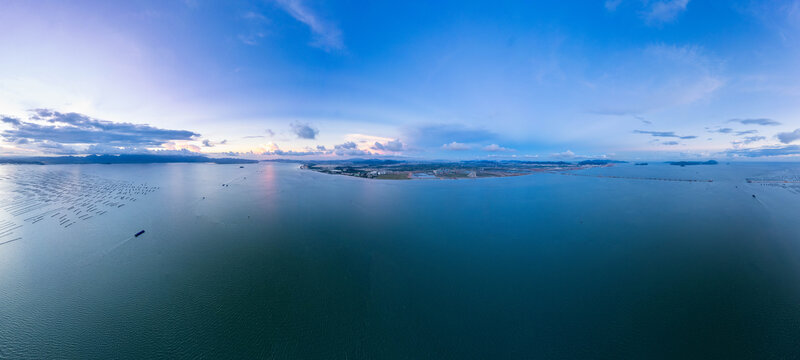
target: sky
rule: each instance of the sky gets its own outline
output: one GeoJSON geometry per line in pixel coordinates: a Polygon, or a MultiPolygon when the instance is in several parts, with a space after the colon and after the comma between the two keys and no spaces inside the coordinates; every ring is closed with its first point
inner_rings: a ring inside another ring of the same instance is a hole
{"type": "Polygon", "coordinates": [[[605,158],[629,160],[703,158],[746,160],[800,160],[800,1],[630,0],[565,1],[350,1],[276,0],[248,1],[170,0],[144,1],[46,1],[0,0],[0,156],[147,153],[195,153],[252,158],[331,159],[361,157],[425,159],[488,159],[551,160],[605,158]]]}

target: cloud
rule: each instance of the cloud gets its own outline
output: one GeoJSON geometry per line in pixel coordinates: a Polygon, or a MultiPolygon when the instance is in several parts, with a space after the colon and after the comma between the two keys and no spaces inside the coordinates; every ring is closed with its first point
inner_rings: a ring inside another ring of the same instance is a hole
{"type": "Polygon", "coordinates": [[[4,123],[10,124],[14,126],[18,126],[22,124],[21,123],[19,119],[11,117],[6,116],[2,116],[1,118],[0,116],[0,121],[2,121],[4,123]]]}
{"type": "MultiPolygon", "coordinates": [[[[576,154],[570,150],[566,150],[566,151],[558,153],[554,153],[550,154],[550,158],[563,159],[607,159],[611,156],[614,156],[614,154],[606,154],[586,155],[582,155],[576,154]]],[[[539,157],[537,156],[531,156],[527,155],[524,157],[539,157]]]]}
{"type": "Polygon", "coordinates": [[[282,150],[276,143],[270,142],[261,151],[260,155],[267,155],[290,156],[298,156],[321,155],[325,152],[318,149],[314,149],[307,147],[303,150],[298,151],[296,150],[282,150]]]}
{"type": "Polygon", "coordinates": [[[490,152],[512,152],[515,150],[508,148],[502,147],[496,144],[491,144],[481,148],[485,151],[490,152]]]}
{"type": "Polygon", "coordinates": [[[401,152],[404,148],[404,144],[398,139],[394,139],[396,140],[391,140],[384,143],[375,142],[372,148],[374,150],[386,151],[395,152],[401,152]]]}
{"type": "Polygon", "coordinates": [[[291,156],[300,156],[319,155],[323,154],[322,152],[313,150],[300,151],[290,150],[285,151],[283,150],[278,150],[271,153],[272,155],[291,156]]]}
{"type": "Polygon", "coordinates": [[[357,144],[351,141],[349,141],[342,144],[336,145],[334,147],[333,154],[340,156],[351,156],[372,155],[369,151],[358,149],[357,144]]]}
{"type": "Polygon", "coordinates": [[[747,136],[749,137],[745,137],[740,140],[734,141],[731,143],[735,146],[738,146],[748,144],[766,139],[766,137],[762,136],[747,136]]]}
{"type": "Polygon", "coordinates": [[[270,129],[266,129],[265,132],[269,135],[267,136],[273,137],[275,135],[274,131],[270,129]]]}
{"type": "Polygon", "coordinates": [[[323,20],[300,0],[276,0],[276,3],[293,18],[309,27],[313,35],[313,40],[310,45],[328,52],[335,50],[340,50],[344,48],[341,31],[334,25],[323,20]]]}
{"type": "Polygon", "coordinates": [[[611,11],[615,11],[617,7],[621,4],[622,0],[606,0],[604,4],[606,10],[611,11]]]}
{"type": "Polygon", "coordinates": [[[749,135],[758,133],[758,131],[756,130],[751,130],[737,131],[731,128],[719,128],[713,129],[705,128],[711,133],[729,134],[733,134],[737,136],[749,135]]]}
{"type": "Polygon", "coordinates": [[[446,144],[442,145],[442,149],[446,150],[457,151],[461,151],[470,150],[471,146],[470,145],[453,141],[453,142],[446,144]]]}
{"type": "Polygon", "coordinates": [[[777,121],[771,119],[763,118],[753,118],[749,119],[731,119],[727,122],[737,122],[746,125],[755,125],[770,126],[774,126],[781,125],[781,123],[777,121]]]}
{"type": "Polygon", "coordinates": [[[551,154],[551,157],[556,158],[572,158],[576,157],[576,154],[570,150],[566,150],[566,151],[559,153],[555,153],[551,154]]]}
{"type": "Polygon", "coordinates": [[[357,148],[357,144],[355,142],[349,141],[339,145],[335,145],[335,149],[355,149],[357,148]]]}
{"type": "Polygon", "coordinates": [[[37,148],[43,152],[48,154],[67,155],[73,155],[78,154],[77,148],[66,146],[63,144],[47,140],[36,143],[37,148]]]}
{"type": "Polygon", "coordinates": [[[238,35],[238,39],[244,44],[253,46],[258,45],[260,40],[266,37],[267,33],[264,29],[264,25],[270,23],[270,19],[259,13],[251,11],[248,11],[241,16],[248,30],[247,32],[238,35]]]}
{"type": "Polygon", "coordinates": [[[204,139],[202,142],[203,146],[206,147],[213,147],[216,145],[223,145],[227,144],[227,140],[223,140],[216,143],[215,143],[208,139],[204,139]]]}
{"type": "Polygon", "coordinates": [[[243,19],[252,20],[263,21],[267,22],[269,19],[265,16],[262,14],[253,11],[249,11],[245,13],[242,16],[243,19]]]}
{"type": "Polygon", "coordinates": [[[258,45],[259,43],[258,39],[262,38],[266,36],[264,33],[256,33],[248,35],[241,34],[237,37],[243,44],[253,46],[258,45]]]}
{"type": "Polygon", "coordinates": [[[733,149],[725,152],[730,156],[755,157],[787,156],[792,155],[800,155],[800,145],[787,145],[785,146],[773,146],[745,149],[733,149]]]}
{"type": "Polygon", "coordinates": [[[778,133],[777,136],[781,143],[787,144],[795,141],[799,139],[800,139],[800,129],[796,129],[795,131],[789,132],[778,133]]]}
{"type": "Polygon", "coordinates": [[[433,125],[425,125],[407,129],[405,138],[411,143],[423,147],[439,147],[443,144],[455,142],[460,143],[476,143],[493,141],[498,139],[498,135],[490,131],[480,128],[469,127],[457,124],[437,124],[433,125]]]}
{"type": "MultiPolygon", "coordinates": [[[[193,152],[200,152],[201,149],[197,145],[190,144],[184,141],[169,141],[161,146],[167,150],[181,151],[186,150],[193,152]]],[[[126,148],[121,149],[124,150],[130,150],[132,149],[126,148]]],[[[99,145],[105,145],[103,144],[96,144],[99,145]]],[[[136,150],[131,150],[134,151],[136,150]]]]}
{"type": "Polygon", "coordinates": [[[709,132],[712,132],[726,134],[732,133],[734,130],[730,128],[719,128],[721,129],[709,130],[709,132]]]}
{"type": "Polygon", "coordinates": [[[682,139],[694,139],[698,137],[691,135],[686,136],[682,136],[678,135],[671,131],[652,131],[634,130],[634,133],[645,134],[652,135],[650,136],[657,137],[677,138],[682,139]]]}
{"type": "Polygon", "coordinates": [[[147,147],[164,146],[173,141],[184,141],[193,140],[201,135],[187,130],[173,130],[157,128],[146,124],[121,123],[95,119],[88,116],[76,113],[62,113],[48,109],[37,109],[32,111],[28,121],[24,121],[14,118],[2,117],[2,122],[11,125],[12,129],[5,130],[0,134],[5,140],[19,144],[26,143],[47,152],[58,150],[64,153],[70,153],[83,146],[99,145],[94,148],[125,149],[145,152],[147,147]]]}
{"type": "Polygon", "coordinates": [[[663,145],[673,146],[678,145],[679,145],[679,142],[675,141],[666,141],[661,143],[663,145]]]}
{"type": "Polygon", "coordinates": [[[679,14],[686,10],[689,0],[665,0],[654,2],[645,12],[644,16],[646,21],[650,24],[658,25],[675,20],[679,14]]]}
{"type": "Polygon", "coordinates": [[[297,123],[293,123],[289,126],[291,126],[292,132],[296,134],[298,138],[307,139],[315,139],[319,131],[308,124],[297,123]]]}
{"type": "Polygon", "coordinates": [[[247,139],[258,138],[265,138],[265,136],[261,135],[253,135],[249,136],[244,136],[243,138],[247,139]]]}

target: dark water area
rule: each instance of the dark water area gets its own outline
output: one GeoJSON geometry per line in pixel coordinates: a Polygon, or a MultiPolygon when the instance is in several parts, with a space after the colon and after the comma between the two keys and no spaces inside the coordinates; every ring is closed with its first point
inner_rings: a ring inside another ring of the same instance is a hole
{"type": "MultiPolygon", "coordinates": [[[[82,210],[69,228],[54,211],[35,221],[48,207],[15,216],[0,206],[0,220],[19,225],[0,247],[0,358],[108,358],[431,359],[790,358],[800,357],[800,195],[793,184],[749,182],[745,179],[789,179],[800,174],[799,164],[721,164],[713,166],[623,165],[579,171],[582,176],[539,174],[509,178],[399,181],[362,179],[300,170],[297,165],[276,163],[244,166],[203,164],[0,166],[0,200],[41,196],[47,178],[72,179],[79,184],[64,191],[85,193],[82,210]],[[113,208],[101,194],[113,190],[129,196],[113,208]],[[644,178],[713,179],[709,182],[655,181],[644,178]],[[99,215],[90,200],[109,210],[99,215]]],[[[48,197],[55,204],[66,195],[48,197]]]]}

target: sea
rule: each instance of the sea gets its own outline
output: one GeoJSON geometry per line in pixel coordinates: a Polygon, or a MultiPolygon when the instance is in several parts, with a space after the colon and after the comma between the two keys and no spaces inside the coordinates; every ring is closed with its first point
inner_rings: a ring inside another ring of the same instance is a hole
{"type": "Polygon", "coordinates": [[[526,176],[449,180],[376,180],[318,173],[291,163],[270,162],[255,164],[0,165],[0,359],[150,359],[155,358],[260,359],[787,359],[800,357],[800,163],[727,163],[693,166],[619,164],[563,173],[538,173],[526,176]]]}

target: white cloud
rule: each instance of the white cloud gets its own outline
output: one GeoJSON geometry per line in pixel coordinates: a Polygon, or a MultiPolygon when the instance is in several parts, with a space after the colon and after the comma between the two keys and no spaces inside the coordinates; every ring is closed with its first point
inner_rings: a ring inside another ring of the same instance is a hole
{"type": "Polygon", "coordinates": [[[491,152],[512,152],[515,150],[508,148],[502,147],[496,144],[491,144],[484,147],[483,148],[484,151],[491,152]]]}
{"type": "Polygon", "coordinates": [[[255,153],[262,155],[292,156],[300,156],[317,155],[321,155],[325,153],[323,150],[306,147],[301,150],[282,150],[275,142],[271,142],[267,144],[257,149],[256,149],[255,153]]]}
{"type": "Polygon", "coordinates": [[[463,143],[455,142],[455,141],[450,143],[442,145],[442,149],[446,150],[459,151],[470,150],[471,146],[467,144],[463,143]]]}
{"type": "Polygon", "coordinates": [[[573,158],[576,156],[575,153],[570,150],[566,150],[566,151],[558,153],[555,153],[551,154],[551,157],[556,158],[573,158]]]}
{"type": "Polygon", "coordinates": [[[676,19],[679,14],[686,10],[689,0],[666,0],[653,3],[645,13],[645,18],[648,23],[657,25],[670,22],[676,19]]]}

